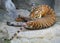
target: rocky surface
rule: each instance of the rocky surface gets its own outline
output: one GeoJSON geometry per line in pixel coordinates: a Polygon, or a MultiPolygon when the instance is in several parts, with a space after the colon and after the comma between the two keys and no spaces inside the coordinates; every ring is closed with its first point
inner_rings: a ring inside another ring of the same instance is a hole
{"type": "MultiPolygon", "coordinates": [[[[13,40],[11,40],[11,43],[60,43],[60,19],[58,19],[57,23],[53,26],[51,27],[46,29],[42,29],[42,30],[33,30],[32,32],[30,29],[29,31],[28,30],[26,31],[26,29],[24,27],[23,30],[17,36],[19,37],[18,39],[17,38],[15,38],[13,40]],[[23,31],[24,30],[24,31],[23,31]]],[[[0,32],[0,43],[5,43],[3,42],[4,40],[3,40],[4,38],[8,38],[8,39],[11,38],[14,35],[14,33],[16,33],[16,31],[21,29],[21,27],[13,27],[13,26],[8,26],[8,25],[6,25],[6,23],[7,21],[12,21],[12,18],[10,16],[8,16],[7,12],[3,10],[0,10],[0,30],[2,30],[2,32],[0,32]]],[[[14,3],[14,2],[17,8],[19,8],[19,10],[17,10],[17,12],[18,14],[17,15],[19,15],[19,14],[26,17],[29,16],[30,12],[29,12],[31,10],[31,8],[33,5],[37,5],[40,4],[41,5],[41,4],[48,4],[51,5],[51,3],[46,3],[46,2],[49,2],[49,0],[48,1],[45,0],[45,1],[42,1],[42,0],[37,0],[37,1],[35,0],[26,1],[26,0],[17,0],[15,1],[13,0],[14,3]],[[28,9],[28,10],[25,10],[28,9]],[[21,9],[22,8],[22,9],[21,9]],[[28,10],[29,10],[29,11],[28,10]]],[[[59,6],[59,3],[58,4],[56,4],[57,6],[55,6],[56,12],[57,10],[59,11],[58,9],[56,9],[58,5],[59,6]]],[[[52,3],[52,7],[53,7],[54,3],[52,3]]],[[[60,2],[56,0],[57,2],[60,2]]],[[[60,18],[59,16],[58,18],[60,18]]],[[[1,3],[0,3],[1,6],[1,3]]],[[[1,0],[0,1],[1,2],[1,0]]],[[[60,13],[59,13],[60,14],[60,13]]]]}
{"type": "MultiPolygon", "coordinates": [[[[20,37],[18,39],[16,37],[13,40],[11,40],[11,43],[57,43],[57,42],[60,43],[60,21],[59,21],[60,19],[59,19],[59,16],[55,25],[49,28],[43,29],[42,30],[30,30],[28,31],[28,30],[27,31],[23,28],[23,30],[17,36],[20,37]],[[25,31],[23,31],[24,29],[25,31]]],[[[13,27],[13,26],[8,26],[8,25],[7,26],[5,22],[0,22],[0,31],[2,28],[3,32],[5,32],[5,34],[2,33],[2,34],[0,34],[0,37],[1,37],[1,35],[3,35],[3,37],[7,38],[6,35],[9,36],[8,38],[11,38],[14,35],[14,33],[16,33],[17,30],[20,30],[21,27],[13,27]],[[7,29],[7,31],[5,29],[7,29]],[[8,32],[7,31],[8,31],[8,32]]],[[[1,42],[1,41],[0,41],[1,42]]],[[[2,43],[3,43],[3,42],[2,43]]]]}
{"type": "Polygon", "coordinates": [[[60,41],[60,28],[59,30],[60,26],[60,25],[56,24],[55,25],[49,28],[42,30],[30,31],[20,32],[18,35],[19,38],[17,40],[16,38],[11,41],[11,43],[58,43],[56,42],[60,43],[59,39],[60,41]]]}
{"type": "Polygon", "coordinates": [[[18,9],[26,9],[31,10],[31,7],[35,5],[35,6],[45,4],[50,5],[53,9],[54,3],[55,5],[55,0],[13,0],[13,1],[18,9]]]}
{"type": "MultiPolygon", "coordinates": [[[[24,27],[23,30],[17,35],[19,37],[18,39],[16,37],[13,40],[11,40],[11,43],[57,43],[57,42],[60,43],[59,39],[60,40],[60,21],[59,21],[60,19],[59,19],[60,17],[59,16],[55,25],[49,28],[46,29],[42,29],[42,30],[30,30],[29,31],[28,30],[26,31],[26,29],[24,27]]],[[[0,22],[0,31],[2,28],[3,32],[5,32],[5,34],[2,33],[0,36],[1,37],[1,35],[3,35],[3,37],[7,38],[6,36],[7,35],[7,36],[10,36],[8,38],[11,38],[14,35],[14,33],[16,33],[16,31],[21,29],[21,27],[13,27],[13,26],[8,26],[8,25],[6,25],[6,22],[0,22]],[[7,29],[7,31],[5,29],[7,29]],[[4,31],[5,30],[5,31],[4,31]],[[8,31],[8,32],[7,32],[8,31]]],[[[23,10],[23,9],[17,10],[19,12],[18,14],[21,14],[23,16],[25,15],[29,16],[30,12],[28,10],[23,10]]],[[[2,20],[4,20],[3,18],[2,20]]],[[[25,17],[26,17],[26,16],[25,17]]]]}
{"type": "MultiPolygon", "coordinates": [[[[17,40],[16,36],[12,41],[11,39],[11,43],[58,43],[56,42],[60,43],[59,39],[60,41],[60,24],[56,23],[55,25],[49,28],[44,29],[40,30],[35,30],[25,31],[21,31],[17,36],[19,37],[17,40]]],[[[16,31],[21,29],[19,28],[21,27],[16,27],[8,26],[4,23],[3,23],[0,25],[2,29],[6,29],[5,28],[8,30],[9,38],[11,38],[16,31]],[[3,25],[3,26],[2,27],[2,25],[3,25]]],[[[6,34],[7,34],[7,33],[6,32],[6,34]]]]}

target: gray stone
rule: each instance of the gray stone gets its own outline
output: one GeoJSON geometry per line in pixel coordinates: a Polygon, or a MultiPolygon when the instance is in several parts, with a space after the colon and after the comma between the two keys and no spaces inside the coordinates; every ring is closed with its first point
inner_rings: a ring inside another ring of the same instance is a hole
{"type": "Polygon", "coordinates": [[[13,0],[13,1],[15,4],[17,8],[21,8],[31,10],[31,8],[33,5],[34,3],[36,6],[39,5],[46,4],[52,6],[50,7],[54,8],[55,2],[55,0],[13,0]]]}

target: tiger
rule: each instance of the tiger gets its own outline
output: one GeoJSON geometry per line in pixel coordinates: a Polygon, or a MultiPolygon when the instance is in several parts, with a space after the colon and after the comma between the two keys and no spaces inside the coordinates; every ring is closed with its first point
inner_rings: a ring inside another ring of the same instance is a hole
{"type": "MultiPolygon", "coordinates": [[[[19,17],[14,20],[17,22],[24,22],[20,25],[16,25],[16,24],[12,26],[18,26],[16,27],[20,26],[24,26],[23,27],[29,30],[33,30],[44,29],[50,27],[54,25],[56,21],[56,17],[54,9],[53,10],[50,6],[46,5],[39,5],[35,7],[31,10],[30,16],[29,14],[29,18],[24,17],[20,17],[20,15],[18,16],[19,17]],[[24,25],[22,25],[22,24],[23,24],[24,25]]],[[[18,30],[17,33],[13,34],[15,35],[11,38],[11,40],[16,36],[18,35],[16,34],[20,32],[20,30],[18,30]]],[[[8,24],[9,24],[9,23],[8,22],[8,24]]],[[[11,25],[11,24],[10,23],[10,25],[11,25]]]]}
{"type": "MultiPolygon", "coordinates": [[[[55,12],[54,11],[50,6],[46,5],[40,5],[36,7],[32,9],[32,10],[29,16],[30,20],[26,20],[28,22],[24,22],[28,25],[27,26],[26,28],[30,30],[35,30],[45,28],[52,26],[55,22],[56,20],[55,12]]],[[[23,18],[17,18],[16,21],[19,21],[19,22],[25,20],[25,18],[26,17],[21,17],[23,18]],[[20,19],[21,20],[19,20],[19,19],[20,19]]]]}

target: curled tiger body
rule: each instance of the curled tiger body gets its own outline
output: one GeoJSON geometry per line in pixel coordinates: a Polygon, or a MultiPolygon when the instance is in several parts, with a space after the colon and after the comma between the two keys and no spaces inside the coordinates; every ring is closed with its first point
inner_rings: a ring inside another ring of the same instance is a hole
{"type": "MultiPolygon", "coordinates": [[[[31,14],[30,12],[29,18],[22,17],[16,18],[16,22],[21,22],[25,23],[22,25],[26,24],[25,28],[32,30],[45,28],[52,26],[55,22],[56,21],[55,14],[54,10],[49,6],[47,5],[40,5],[32,9],[31,14]],[[25,22],[23,22],[23,21],[24,21],[25,22]]],[[[19,23],[17,25],[15,24],[17,27],[19,23]]],[[[20,26],[22,26],[21,23],[20,26]]]]}
{"type": "MultiPolygon", "coordinates": [[[[30,13],[29,18],[25,18],[25,17],[18,17],[18,18],[16,18],[16,22],[23,22],[22,25],[20,24],[20,26],[25,26],[26,29],[30,29],[30,30],[37,30],[38,29],[46,28],[52,26],[56,21],[55,13],[54,10],[49,6],[48,5],[40,5],[32,9],[31,13],[30,13]],[[26,25],[26,26],[25,25],[26,25]]],[[[16,26],[18,26],[17,24],[16,26]]],[[[18,23],[19,24],[19,23],[18,23]]]]}
{"type": "MultiPolygon", "coordinates": [[[[20,17],[20,16],[14,20],[17,22],[13,23],[7,22],[7,25],[19,27],[23,27],[29,30],[36,30],[46,28],[51,27],[54,23],[55,25],[56,19],[54,10],[49,6],[47,5],[41,5],[37,6],[31,10],[31,12],[29,16],[29,18],[24,17],[20,17]]],[[[18,35],[16,34],[15,32],[16,36],[18,35]]],[[[14,37],[14,36],[13,35],[13,37],[14,37]]]]}

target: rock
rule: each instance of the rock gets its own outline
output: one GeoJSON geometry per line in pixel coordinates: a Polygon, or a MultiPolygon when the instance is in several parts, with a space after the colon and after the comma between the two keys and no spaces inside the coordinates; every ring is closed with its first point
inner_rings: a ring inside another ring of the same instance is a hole
{"type": "Polygon", "coordinates": [[[30,13],[28,10],[22,9],[18,9],[20,10],[17,10],[18,15],[22,16],[23,17],[29,17],[30,13]]]}
{"type": "Polygon", "coordinates": [[[1,26],[5,24],[1,23],[0,24],[1,24],[0,27],[0,38],[5,39],[7,39],[9,37],[8,32],[8,31],[5,26],[1,26]]]}
{"type": "Polygon", "coordinates": [[[2,9],[0,9],[0,20],[1,22],[14,21],[17,16],[17,13],[15,12],[17,12],[16,9],[16,8],[13,2],[11,1],[13,0],[1,0],[1,5],[2,9]]]}
{"type": "Polygon", "coordinates": [[[8,31],[2,22],[0,22],[0,43],[5,43],[5,40],[3,39],[8,39],[9,37],[8,31]],[[3,25],[3,26],[2,27],[2,25],[3,25]]]}
{"type": "Polygon", "coordinates": [[[5,11],[2,9],[0,9],[0,22],[2,22],[13,21],[13,19],[9,16],[7,11],[5,11]]]}
{"type": "Polygon", "coordinates": [[[25,43],[23,42],[28,43],[57,43],[57,41],[59,41],[59,43],[60,43],[59,39],[60,41],[60,38],[57,37],[60,37],[59,33],[60,35],[60,29],[59,31],[60,25],[56,24],[55,25],[49,28],[41,30],[36,30],[28,31],[20,32],[17,36],[20,38],[16,39],[16,38],[11,41],[11,43],[15,43],[16,40],[16,43],[18,42],[25,43]],[[58,40],[56,40],[57,38],[58,40]],[[57,33],[57,31],[58,31],[58,32],[57,33]],[[26,40],[25,41],[25,39],[26,39],[26,40]],[[19,42],[19,40],[20,40],[20,41],[19,42]]]}
{"type": "Polygon", "coordinates": [[[24,9],[31,10],[31,8],[33,4],[33,2],[36,6],[39,5],[46,4],[52,6],[50,7],[54,8],[55,0],[13,0],[14,3],[18,9],[24,9]]]}

